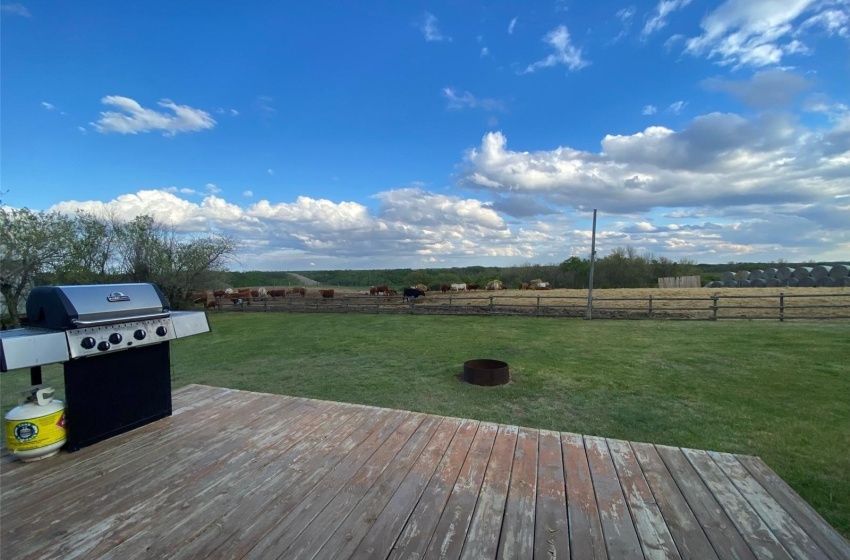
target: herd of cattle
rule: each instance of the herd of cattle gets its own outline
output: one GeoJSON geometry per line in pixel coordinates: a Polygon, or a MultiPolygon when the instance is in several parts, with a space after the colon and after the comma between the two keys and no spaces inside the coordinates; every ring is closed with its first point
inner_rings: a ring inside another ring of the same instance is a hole
{"type": "MultiPolygon", "coordinates": [[[[283,289],[270,289],[260,288],[234,288],[195,292],[189,295],[194,304],[203,304],[207,308],[216,307],[227,301],[235,305],[271,299],[299,296],[303,298],[307,296],[308,290],[304,287],[295,287],[283,289]]],[[[441,293],[475,291],[481,289],[480,284],[470,283],[441,284],[440,289],[441,293]]],[[[370,286],[368,291],[358,292],[362,295],[385,296],[388,300],[399,295],[397,290],[391,288],[387,285],[370,286]]],[[[402,301],[408,301],[424,296],[430,289],[422,283],[408,288],[404,288],[402,292],[402,301]]],[[[549,289],[549,284],[541,281],[533,281],[529,283],[522,283],[519,289],[549,289]]],[[[505,288],[499,280],[494,280],[486,283],[485,290],[500,290],[505,288]]],[[[335,298],[335,289],[318,289],[319,296],[324,299],[335,298]]]]}

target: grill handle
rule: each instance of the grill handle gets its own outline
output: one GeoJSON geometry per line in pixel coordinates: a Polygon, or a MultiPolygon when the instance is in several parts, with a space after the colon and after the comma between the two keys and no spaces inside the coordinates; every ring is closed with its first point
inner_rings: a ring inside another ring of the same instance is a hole
{"type": "Polygon", "coordinates": [[[101,320],[83,321],[76,319],[72,321],[76,327],[82,328],[102,326],[121,323],[140,321],[169,318],[171,313],[167,311],[165,312],[146,315],[130,316],[125,316],[118,318],[105,319],[101,320]]]}

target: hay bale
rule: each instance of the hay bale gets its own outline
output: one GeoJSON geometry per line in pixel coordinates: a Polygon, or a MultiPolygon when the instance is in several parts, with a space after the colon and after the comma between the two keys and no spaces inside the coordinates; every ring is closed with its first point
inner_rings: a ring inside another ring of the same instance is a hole
{"type": "Polygon", "coordinates": [[[707,283],[704,287],[709,288],[720,288],[724,287],[724,282],[720,281],[711,281],[707,283]]]}
{"type": "Polygon", "coordinates": [[[753,280],[762,279],[764,278],[764,271],[759,269],[754,270],[750,271],[749,280],[753,280]]]}
{"type": "Polygon", "coordinates": [[[750,272],[745,270],[740,270],[735,273],[735,279],[739,282],[748,280],[750,275],[750,272]]]}
{"type": "Polygon", "coordinates": [[[777,269],[775,268],[766,268],[763,272],[763,278],[766,280],[770,279],[775,278],[777,273],[777,269]]]}
{"type": "Polygon", "coordinates": [[[750,279],[750,287],[757,288],[762,288],[766,286],[766,282],[764,279],[760,278],[750,279]]]}
{"type": "Polygon", "coordinates": [[[797,287],[798,283],[798,279],[791,277],[779,280],[782,287],[797,287]]]}
{"type": "Polygon", "coordinates": [[[765,280],[766,284],[766,287],[772,288],[781,286],[781,280],[775,277],[773,277],[765,280]]]}
{"type": "Polygon", "coordinates": [[[812,276],[807,276],[798,279],[797,287],[815,287],[815,280],[812,276]]]}
{"type": "Polygon", "coordinates": [[[812,267],[796,267],[791,275],[798,280],[811,276],[812,271],[812,267]]]}
{"type": "Polygon", "coordinates": [[[845,278],[850,276],[850,264],[837,264],[839,265],[834,265],[830,271],[829,276],[836,279],[845,278]]]}
{"type": "Polygon", "coordinates": [[[815,287],[836,287],[836,279],[827,276],[815,279],[815,287]]]}
{"type": "Polygon", "coordinates": [[[782,280],[787,279],[792,277],[793,273],[793,269],[786,266],[782,266],[777,269],[776,277],[782,280]]]}
{"type": "Polygon", "coordinates": [[[738,287],[738,282],[735,280],[730,280],[728,281],[724,281],[723,283],[723,287],[729,288],[733,288],[738,287]]]}
{"type": "Polygon", "coordinates": [[[746,288],[751,287],[751,281],[746,279],[738,281],[738,287],[742,288],[746,288]]]}
{"type": "Polygon", "coordinates": [[[850,287],[850,276],[846,277],[836,279],[836,286],[841,287],[850,287]]]}
{"type": "Polygon", "coordinates": [[[828,265],[819,265],[812,268],[811,275],[816,281],[819,279],[829,277],[832,267],[828,265]]]}
{"type": "Polygon", "coordinates": [[[722,273],[721,277],[721,281],[725,284],[736,280],[735,275],[735,273],[731,271],[727,271],[722,273]]]}
{"type": "Polygon", "coordinates": [[[504,289],[502,282],[499,280],[490,280],[486,285],[486,290],[491,291],[504,289]]]}

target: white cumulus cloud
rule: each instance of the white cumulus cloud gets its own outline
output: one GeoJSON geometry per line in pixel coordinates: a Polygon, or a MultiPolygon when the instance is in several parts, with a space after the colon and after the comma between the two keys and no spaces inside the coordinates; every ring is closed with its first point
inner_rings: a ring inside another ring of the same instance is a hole
{"type": "Polygon", "coordinates": [[[686,41],[686,52],[698,56],[705,56],[720,65],[738,67],[760,67],[780,64],[785,56],[795,54],[806,54],[810,49],[798,38],[803,31],[823,27],[830,33],[847,34],[847,13],[840,9],[845,0],[834,2],[814,0],[727,0],[705,16],[700,23],[702,33],[686,41]]]}
{"type": "Polygon", "coordinates": [[[504,103],[498,99],[488,98],[478,98],[470,92],[466,91],[460,94],[452,87],[446,87],[441,90],[441,93],[448,103],[448,108],[457,110],[467,108],[478,108],[490,111],[505,111],[504,103]]]}
{"type": "Polygon", "coordinates": [[[426,41],[431,42],[451,41],[451,37],[444,35],[440,30],[438,26],[438,21],[437,17],[430,13],[426,12],[423,16],[420,26],[420,30],[423,34],[426,41]]]}
{"type": "Polygon", "coordinates": [[[542,68],[552,67],[558,65],[564,65],[571,71],[576,71],[591,64],[582,57],[582,49],[575,46],[571,43],[569,32],[565,25],[561,25],[544,36],[543,41],[550,45],[554,52],[542,59],[527,66],[524,73],[530,73],[542,68]]]}
{"type": "Polygon", "coordinates": [[[652,15],[646,22],[641,32],[641,37],[645,39],[654,32],[666,27],[668,18],[672,13],[689,5],[692,0],[660,0],[655,9],[652,15]]]}
{"type": "Polygon", "coordinates": [[[142,107],[137,101],[123,96],[106,96],[100,101],[105,105],[116,107],[120,111],[105,111],[100,113],[100,118],[95,122],[91,123],[98,132],[105,133],[135,134],[161,130],[164,136],[171,136],[184,132],[190,132],[213,128],[216,122],[207,112],[184,105],[178,105],[165,98],[156,104],[172,112],[168,113],[142,107]]]}

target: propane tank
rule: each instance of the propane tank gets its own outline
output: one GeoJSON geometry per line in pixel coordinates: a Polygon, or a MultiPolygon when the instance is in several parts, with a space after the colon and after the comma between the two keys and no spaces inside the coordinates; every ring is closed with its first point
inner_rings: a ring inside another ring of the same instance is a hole
{"type": "Polygon", "coordinates": [[[65,416],[65,407],[62,401],[53,399],[54,389],[48,386],[38,385],[22,392],[21,404],[5,415],[6,433],[6,442],[8,450],[25,462],[42,459],[55,455],[66,441],[65,416]]]}

